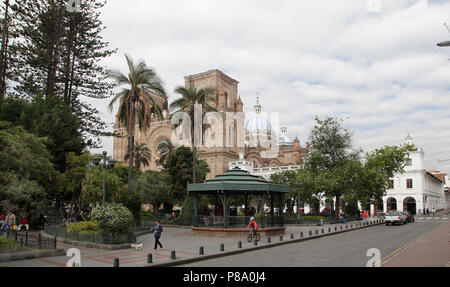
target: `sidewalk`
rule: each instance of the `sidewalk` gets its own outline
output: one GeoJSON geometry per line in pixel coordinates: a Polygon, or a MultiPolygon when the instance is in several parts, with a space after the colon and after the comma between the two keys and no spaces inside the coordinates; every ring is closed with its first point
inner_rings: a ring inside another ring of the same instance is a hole
{"type": "MultiPolygon", "coordinates": [[[[191,228],[184,228],[164,226],[164,231],[160,240],[164,247],[153,252],[154,239],[153,234],[147,234],[138,237],[137,242],[143,242],[143,249],[139,250],[132,249],[112,250],[103,250],[80,247],[74,247],[80,250],[82,267],[112,267],[114,264],[114,259],[119,258],[120,267],[168,266],[181,264],[187,260],[199,261],[203,258],[223,256],[232,253],[239,253],[259,248],[265,248],[278,245],[302,240],[339,232],[354,230],[360,228],[365,228],[368,226],[355,226],[362,221],[353,221],[348,223],[319,226],[287,226],[282,242],[279,236],[272,236],[269,244],[266,237],[262,237],[257,246],[252,243],[248,243],[246,234],[238,237],[221,237],[193,235],[191,228]],[[147,257],[150,253],[152,257],[152,263],[147,263],[147,257]],[[171,251],[175,251],[176,259],[171,259],[171,251]],[[204,255],[199,254],[200,247],[203,247],[204,255]],[[242,248],[238,248],[238,241],[242,241],[242,248]],[[224,251],[219,250],[222,243],[224,246],[224,251]],[[303,238],[301,238],[301,232],[303,232],[303,238]],[[295,236],[291,240],[291,234],[295,236]],[[311,230],[312,236],[308,235],[311,230]]],[[[6,262],[1,263],[0,266],[55,267],[64,267],[70,258],[65,256],[59,256],[37,259],[6,262]]],[[[68,244],[58,243],[56,247],[66,249],[73,247],[68,244]]],[[[370,220],[377,220],[377,218],[370,218],[370,220]]]]}
{"type": "Polygon", "coordinates": [[[405,246],[398,249],[386,257],[381,267],[450,267],[450,220],[446,220],[442,225],[430,232],[420,237],[413,242],[405,245],[405,246]]]}

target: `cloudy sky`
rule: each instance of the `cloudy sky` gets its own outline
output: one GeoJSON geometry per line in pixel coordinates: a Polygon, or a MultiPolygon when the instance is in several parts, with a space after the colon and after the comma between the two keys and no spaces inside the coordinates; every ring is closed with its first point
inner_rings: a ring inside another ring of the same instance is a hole
{"type": "MultiPolygon", "coordinates": [[[[426,168],[443,170],[450,174],[450,49],[436,46],[437,42],[450,40],[450,34],[442,23],[450,23],[450,2],[442,0],[317,0],[311,1],[285,0],[281,1],[257,0],[110,0],[103,9],[101,19],[107,27],[102,36],[119,52],[103,62],[108,67],[126,72],[124,52],[136,59],[144,59],[149,66],[154,67],[164,82],[170,102],[177,97],[173,91],[175,86],[184,84],[183,76],[218,69],[240,82],[237,90],[244,103],[244,111],[252,111],[256,101],[256,91],[259,91],[263,111],[280,113],[280,125],[287,125],[289,137],[298,136],[302,145],[307,140],[316,115],[322,118],[333,115],[344,119],[344,125],[354,130],[355,145],[369,151],[382,146],[401,144],[408,133],[413,137],[413,142],[424,150],[426,168]]],[[[111,128],[115,116],[107,110],[108,100],[90,100],[100,111],[111,128]]],[[[112,139],[104,138],[102,149],[112,153],[112,139]]]]}

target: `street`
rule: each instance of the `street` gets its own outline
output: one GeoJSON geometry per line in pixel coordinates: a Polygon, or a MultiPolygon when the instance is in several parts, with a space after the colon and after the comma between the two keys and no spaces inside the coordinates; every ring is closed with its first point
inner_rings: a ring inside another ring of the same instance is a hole
{"type": "Polygon", "coordinates": [[[448,220],[447,216],[442,217],[427,218],[403,225],[392,226],[380,225],[369,228],[334,235],[276,247],[249,252],[242,254],[193,263],[182,266],[187,267],[281,267],[287,266],[292,267],[364,267],[370,258],[366,254],[368,249],[373,248],[379,249],[381,254],[381,259],[385,258],[391,253],[408,243],[434,229],[448,220]]]}

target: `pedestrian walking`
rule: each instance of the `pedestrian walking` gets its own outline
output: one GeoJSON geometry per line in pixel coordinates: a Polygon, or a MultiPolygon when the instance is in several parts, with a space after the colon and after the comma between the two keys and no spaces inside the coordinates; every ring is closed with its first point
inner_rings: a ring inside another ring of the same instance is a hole
{"type": "Polygon", "coordinates": [[[9,230],[10,229],[9,226],[9,217],[11,216],[11,212],[9,211],[8,211],[6,216],[5,219],[5,230],[9,230]]]}
{"type": "Polygon", "coordinates": [[[424,207],[423,211],[423,215],[426,216],[426,209],[424,207]]]}
{"type": "Polygon", "coordinates": [[[158,244],[160,248],[164,248],[163,247],[159,240],[163,231],[163,229],[161,225],[159,220],[157,220],[155,221],[154,232],[155,241],[154,246],[154,251],[158,250],[157,249],[158,244]]]}
{"type": "Polygon", "coordinates": [[[362,220],[363,223],[366,223],[367,221],[367,217],[368,215],[364,209],[362,216],[363,219],[362,220]]]}
{"type": "Polygon", "coordinates": [[[428,217],[430,215],[428,207],[426,210],[427,214],[428,217]]]}
{"type": "Polygon", "coordinates": [[[14,230],[16,226],[16,217],[14,213],[12,211],[9,216],[8,221],[9,228],[10,230],[14,230]]]}

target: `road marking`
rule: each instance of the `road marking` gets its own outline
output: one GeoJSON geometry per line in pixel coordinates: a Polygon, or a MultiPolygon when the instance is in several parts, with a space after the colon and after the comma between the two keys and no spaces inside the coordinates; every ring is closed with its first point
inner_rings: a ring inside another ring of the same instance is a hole
{"type": "Polygon", "coordinates": [[[420,220],[424,219],[425,218],[421,217],[420,218],[416,218],[420,220]]]}
{"type": "Polygon", "coordinates": [[[441,219],[439,218],[441,217],[437,217],[433,219],[438,220],[441,219]]]}
{"type": "Polygon", "coordinates": [[[383,258],[382,258],[380,263],[381,265],[388,259],[392,257],[396,254],[405,249],[409,247],[417,241],[424,238],[426,236],[433,231],[430,231],[426,233],[421,235],[413,240],[405,244],[388,255],[383,258]]]}
{"type": "Polygon", "coordinates": [[[445,217],[441,219],[446,220],[447,220],[447,217],[445,217]]]}

